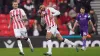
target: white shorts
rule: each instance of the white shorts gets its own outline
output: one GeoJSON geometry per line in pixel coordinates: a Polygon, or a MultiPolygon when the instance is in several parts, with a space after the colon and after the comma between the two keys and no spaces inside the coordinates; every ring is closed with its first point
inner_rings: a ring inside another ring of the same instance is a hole
{"type": "Polygon", "coordinates": [[[60,34],[59,31],[58,31],[56,26],[54,26],[52,27],[47,29],[47,32],[51,32],[55,37],[57,35],[55,34],[60,34]]]}
{"type": "Polygon", "coordinates": [[[19,29],[14,29],[14,33],[16,38],[23,38],[28,37],[26,28],[21,28],[19,29]]]}

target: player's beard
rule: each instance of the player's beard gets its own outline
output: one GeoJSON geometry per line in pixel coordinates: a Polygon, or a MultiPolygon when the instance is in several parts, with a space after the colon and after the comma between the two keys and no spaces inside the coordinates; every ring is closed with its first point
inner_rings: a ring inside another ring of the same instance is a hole
{"type": "Polygon", "coordinates": [[[45,8],[42,8],[41,11],[45,11],[45,8]]]}

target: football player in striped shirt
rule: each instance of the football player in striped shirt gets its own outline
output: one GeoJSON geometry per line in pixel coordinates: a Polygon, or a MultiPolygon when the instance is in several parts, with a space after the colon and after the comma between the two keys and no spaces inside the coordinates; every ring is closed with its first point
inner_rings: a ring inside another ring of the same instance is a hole
{"type": "Polygon", "coordinates": [[[12,22],[13,25],[14,33],[17,40],[17,42],[20,52],[19,54],[22,55],[24,55],[23,49],[21,41],[21,39],[27,40],[26,41],[29,45],[31,49],[31,51],[33,51],[33,47],[31,41],[28,37],[27,32],[27,30],[24,23],[25,23],[25,20],[27,20],[27,17],[23,9],[19,8],[18,7],[18,3],[15,1],[13,1],[12,4],[13,8],[10,12],[10,22],[8,28],[10,28],[12,22]]]}

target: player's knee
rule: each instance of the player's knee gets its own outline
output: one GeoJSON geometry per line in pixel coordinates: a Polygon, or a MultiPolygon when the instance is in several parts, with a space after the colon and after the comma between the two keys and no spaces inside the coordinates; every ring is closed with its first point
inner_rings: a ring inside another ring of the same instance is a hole
{"type": "Polygon", "coordinates": [[[66,41],[65,40],[64,37],[61,41],[62,42],[66,41]]]}
{"type": "Polygon", "coordinates": [[[58,40],[63,41],[63,39],[61,35],[59,34],[55,35],[57,36],[58,40]]]}
{"type": "Polygon", "coordinates": [[[50,40],[52,38],[50,37],[46,37],[47,40],[50,40]]]}
{"type": "Polygon", "coordinates": [[[29,39],[27,38],[23,39],[26,41],[29,39]]]}
{"type": "Polygon", "coordinates": [[[46,36],[47,41],[48,40],[51,39],[52,35],[49,31],[46,36]]]}

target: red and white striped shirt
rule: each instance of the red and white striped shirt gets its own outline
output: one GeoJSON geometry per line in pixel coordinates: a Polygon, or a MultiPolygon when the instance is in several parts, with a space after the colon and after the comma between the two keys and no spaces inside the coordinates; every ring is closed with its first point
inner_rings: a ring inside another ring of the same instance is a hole
{"type": "Polygon", "coordinates": [[[23,16],[26,16],[25,12],[23,12],[25,11],[19,8],[15,9],[14,9],[10,11],[10,16],[13,20],[13,29],[25,28],[24,21],[22,21],[23,16]]]}
{"type": "Polygon", "coordinates": [[[56,16],[60,14],[60,12],[51,7],[47,7],[44,12],[41,13],[45,14],[44,19],[48,29],[48,27],[50,27],[57,26],[55,22],[55,20],[54,16],[56,16]],[[53,16],[51,19],[50,16],[53,16]]]}

